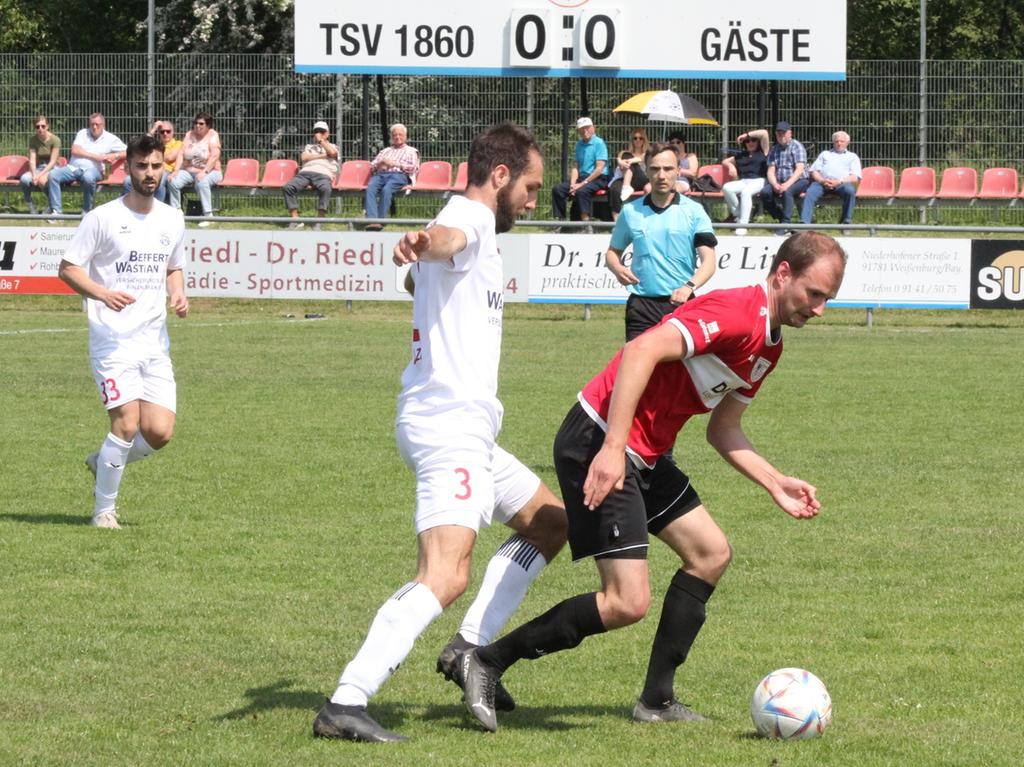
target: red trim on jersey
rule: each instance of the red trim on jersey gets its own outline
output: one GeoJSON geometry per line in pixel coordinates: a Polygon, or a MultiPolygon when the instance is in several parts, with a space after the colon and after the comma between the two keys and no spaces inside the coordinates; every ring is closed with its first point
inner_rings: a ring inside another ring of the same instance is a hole
{"type": "MultiPolygon", "coordinates": [[[[768,374],[775,368],[782,351],[781,334],[774,343],[770,337],[767,296],[763,285],[711,291],[680,306],[660,323],[671,322],[684,336],[691,349],[687,359],[660,363],[656,366],[638,404],[628,438],[628,446],[645,462],[652,464],[671,447],[684,424],[692,416],[708,412],[725,396],[738,396],[745,400],[753,397],[768,374]]],[[[582,397],[606,424],[612,392],[622,356],[621,349],[604,369],[583,388],[582,397]]]]}

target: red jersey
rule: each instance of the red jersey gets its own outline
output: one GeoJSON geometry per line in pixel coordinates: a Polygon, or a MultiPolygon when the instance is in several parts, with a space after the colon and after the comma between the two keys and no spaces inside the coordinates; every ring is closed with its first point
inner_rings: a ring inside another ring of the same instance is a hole
{"type": "MultiPolygon", "coordinates": [[[[650,466],[671,447],[684,424],[691,416],[710,412],[727,394],[749,404],[766,376],[775,366],[782,352],[781,331],[772,336],[765,286],[754,286],[713,291],[684,303],[659,324],[670,323],[684,336],[689,351],[682,360],[659,363],[655,368],[637,406],[627,442],[629,450],[650,466]]],[[[622,355],[621,349],[603,371],[590,381],[580,393],[580,402],[594,420],[606,430],[611,396],[622,355]]]]}

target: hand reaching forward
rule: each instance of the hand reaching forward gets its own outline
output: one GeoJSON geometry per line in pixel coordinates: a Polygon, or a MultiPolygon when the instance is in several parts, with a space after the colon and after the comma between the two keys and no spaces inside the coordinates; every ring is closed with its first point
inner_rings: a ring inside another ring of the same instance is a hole
{"type": "Polygon", "coordinates": [[[771,492],[773,499],[779,507],[788,514],[796,518],[812,518],[819,513],[821,505],[816,496],[816,488],[799,478],[784,476],[779,481],[777,488],[771,492]]]}

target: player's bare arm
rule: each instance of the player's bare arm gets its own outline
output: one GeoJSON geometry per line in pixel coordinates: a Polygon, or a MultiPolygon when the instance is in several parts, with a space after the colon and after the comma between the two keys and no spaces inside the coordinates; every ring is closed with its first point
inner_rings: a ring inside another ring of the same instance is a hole
{"type": "Polygon", "coordinates": [[[625,345],[617,374],[609,408],[608,426],[603,445],[591,463],[583,488],[585,504],[592,510],[599,506],[613,489],[622,490],[625,476],[625,452],[629,433],[638,403],[648,383],[655,366],[661,362],[681,359],[687,352],[686,341],[677,328],[667,323],[647,332],[625,345]]]}
{"type": "Polygon", "coordinates": [[[178,317],[183,318],[187,316],[189,307],[188,300],[184,290],[184,275],[182,269],[168,270],[166,281],[170,305],[178,317]]]}
{"type": "Polygon", "coordinates": [[[733,397],[727,396],[713,409],[707,428],[707,440],[730,465],[753,482],[763,487],[782,510],[796,518],[808,518],[817,515],[820,509],[815,487],[797,478],[784,475],[762,456],[757,451],[742,429],[742,417],[747,405],[733,397]]]}
{"type": "Polygon", "coordinates": [[[466,236],[462,230],[441,225],[435,225],[427,229],[406,233],[395,246],[393,253],[393,261],[398,266],[422,261],[447,261],[465,248],[467,244],[466,236]]]}
{"type": "Polygon", "coordinates": [[[111,290],[104,287],[90,278],[85,270],[81,267],[62,259],[58,273],[59,278],[81,295],[99,301],[112,310],[119,312],[129,305],[135,303],[135,298],[127,292],[111,290]]]}
{"type": "Polygon", "coordinates": [[[610,247],[606,252],[606,265],[622,286],[639,284],[639,280],[629,267],[625,266],[621,259],[622,251],[610,247]]]}

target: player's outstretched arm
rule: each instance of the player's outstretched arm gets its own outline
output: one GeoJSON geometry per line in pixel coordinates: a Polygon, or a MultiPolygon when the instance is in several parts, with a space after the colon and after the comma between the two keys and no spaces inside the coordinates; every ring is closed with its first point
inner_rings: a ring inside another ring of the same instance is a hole
{"type": "Polygon", "coordinates": [[[57,276],[80,295],[99,301],[112,310],[118,312],[136,301],[131,294],[121,291],[110,290],[90,278],[85,270],[81,267],[62,259],[57,276]]]}
{"type": "Polygon", "coordinates": [[[184,290],[184,278],[182,269],[177,269],[168,271],[166,281],[170,306],[175,312],[177,316],[183,318],[187,316],[189,308],[188,300],[184,290]]]}
{"type": "Polygon", "coordinates": [[[808,518],[817,515],[820,509],[815,487],[797,478],[784,475],[756,451],[742,429],[742,416],[747,406],[733,397],[727,396],[713,409],[707,428],[707,440],[736,470],[766,490],[781,509],[795,518],[808,518]]]}
{"type": "Polygon", "coordinates": [[[681,359],[687,352],[686,343],[681,333],[670,323],[648,331],[625,345],[618,370],[609,407],[608,426],[602,447],[591,463],[583,488],[585,505],[592,510],[599,506],[611,491],[622,489],[625,476],[625,452],[631,427],[638,403],[646,388],[655,367],[660,362],[681,359]]]}
{"type": "Polygon", "coordinates": [[[398,266],[421,261],[446,261],[462,251],[468,245],[465,233],[460,229],[439,225],[435,225],[427,229],[406,233],[395,246],[393,253],[393,261],[398,266]]]}

